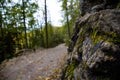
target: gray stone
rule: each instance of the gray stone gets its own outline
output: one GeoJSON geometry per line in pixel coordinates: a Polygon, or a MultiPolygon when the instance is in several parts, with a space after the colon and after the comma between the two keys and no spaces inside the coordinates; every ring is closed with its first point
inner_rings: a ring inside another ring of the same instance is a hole
{"type": "Polygon", "coordinates": [[[93,12],[94,11],[98,11],[106,9],[113,9],[117,7],[118,3],[120,3],[120,0],[80,0],[80,9],[81,13],[79,14],[84,15],[87,13],[93,12]]]}
{"type": "Polygon", "coordinates": [[[72,48],[71,52],[67,52],[69,53],[69,60],[68,58],[69,64],[67,68],[66,66],[66,72],[65,76],[68,76],[63,80],[120,80],[120,75],[119,77],[120,71],[120,10],[110,9],[108,10],[103,10],[98,12],[90,13],[85,15],[76,22],[76,25],[73,33],[73,37],[77,37],[76,36],[78,37],[74,39],[71,39],[71,45],[74,45],[70,48],[72,48]],[[72,74],[68,74],[69,71],[72,74]],[[67,69],[69,66],[69,70],[67,69]],[[69,77],[70,79],[66,78],[69,77]],[[74,65],[75,64],[77,65],[74,65]]]}

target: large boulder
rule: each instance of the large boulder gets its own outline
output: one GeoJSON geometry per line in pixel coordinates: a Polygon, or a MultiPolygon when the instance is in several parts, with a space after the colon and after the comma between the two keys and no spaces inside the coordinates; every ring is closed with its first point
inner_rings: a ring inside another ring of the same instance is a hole
{"type": "Polygon", "coordinates": [[[80,0],[80,7],[81,15],[85,15],[84,14],[96,11],[98,11],[106,9],[112,9],[117,8],[119,3],[120,3],[120,0],[80,0]]]}
{"type": "Polygon", "coordinates": [[[64,78],[62,75],[62,80],[120,80],[120,75],[119,77],[120,71],[120,10],[116,10],[115,9],[111,10],[103,10],[98,12],[90,13],[89,13],[85,15],[81,18],[76,21],[76,25],[75,26],[73,35],[71,39],[71,45],[70,45],[68,50],[69,56],[67,61],[67,65],[64,69],[65,75],[64,73],[64,78]]]}

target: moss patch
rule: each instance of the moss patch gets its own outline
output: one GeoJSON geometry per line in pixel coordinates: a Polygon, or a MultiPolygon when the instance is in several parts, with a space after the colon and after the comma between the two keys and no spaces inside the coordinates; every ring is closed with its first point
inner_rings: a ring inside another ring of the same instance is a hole
{"type": "Polygon", "coordinates": [[[120,4],[119,2],[116,8],[119,9],[120,9],[120,4]]]}
{"type": "Polygon", "coordinates": [[[93,28],[90,33],[90,37],[92,40],[95,46],[99,41],[103,40],[104,41],[111,42],[116,44],[120,44],[120,35],[113,31],[109,32],[101,32],[103,31],[100,32],[97,28],[99,27],[99,23],[97,21],[96,24],[93,28]]]}
{"type": "Polygon", "coordinates": [[[109,38],[105,41],[112,42],[119,45],[120,47],[120,35],[119,35],[114,32],[109,32],[111,33],[107,33],[108,37],[109,38]]]}
{"type": "Polygon", "coordinates": [[[79,37],[77,41],[77,45],[74,47],[77,49],[79,49],[82,45],[85,35],[87,32],[89,27],[87,26],[89,25],[85,25],[80,29],[79,36],[79,37]]]}
{"type": "Polygon", "coordinates": [[[78,66],[78,62],[77,64],[74,60],[73,63],[72,61],[68,67],[67,65],[66,71],[65,80],[74,80],[74,71],[77,66],[78,66]]]}
{"type": "Polygon", "coordinates": [[[99,22],[96,22],[95,26],[93,28],[90,33],[90,37],[92,40],[94,45],[96,45],[99,41],[104,40],[105,40],[106,36],[105,38],[105,35],[100,35],[100,33],[97,28],[98,28],[99,24],[99,22]]]}

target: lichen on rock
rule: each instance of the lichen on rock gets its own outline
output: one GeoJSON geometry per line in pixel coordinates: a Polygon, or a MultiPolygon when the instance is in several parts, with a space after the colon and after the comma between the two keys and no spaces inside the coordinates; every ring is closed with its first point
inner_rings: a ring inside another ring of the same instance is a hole
{"type": "Polygon", "coordinates": [[[65,70],[66,70],[65,77],[65,78],[61,80],[120,80],[120,75],[119,77],[120,71],[120,10],[110,9],[106,9],[108,10],[103,10],[98,12],[90,13],[89,13],[85,15],[81,18],[76,21],[76,24],[73,35],[71,39],[71,45],[68,47],[71,49],[68,49],[69,59],[66,61],[68,61],[68,65],[65,70]],[[71,75],[69,74],[69,70],[71,70],[71,75]],[[73,65],[74,64],[76,65],[73,65]]]}

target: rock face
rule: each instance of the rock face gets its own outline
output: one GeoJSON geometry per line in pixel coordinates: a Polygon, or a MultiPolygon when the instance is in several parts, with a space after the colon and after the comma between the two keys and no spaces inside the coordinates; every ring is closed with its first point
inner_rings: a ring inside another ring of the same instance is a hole
{"type": "Polygon", "coordinates": [[[120,3],[120,0],[80,0],[80,7],[81,15],[83,15],[92,11],[98,11],[106,9],[112,9],[116,8],[118,3],[120,3]]]}
{"type": "Polygon", "coordinates": [[[76,21],[76,25],[75,26],[73,35],[71,39],[71,44],[69,50],[68,48],[69,57],[67,61],[67,65],[64,70],[65,73],[61,80],[120,80],[120,75],[119,77],[120,71],[120,10],[111,9],[113,10],[108,9],[110,10],[104,10],[97,12],[92,13],[84,15],[84,16],[76,21]]]}

